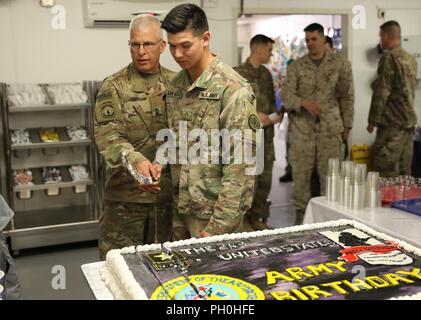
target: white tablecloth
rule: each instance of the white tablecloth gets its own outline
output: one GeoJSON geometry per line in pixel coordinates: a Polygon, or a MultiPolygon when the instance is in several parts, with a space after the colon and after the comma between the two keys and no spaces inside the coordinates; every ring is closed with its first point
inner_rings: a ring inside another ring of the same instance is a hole
{"type": "Polygon", "coordinates": [[[373,209],[353,210],[348,209],[336,204],[328,203],[325,197],[312,198],[307,207],[304,222],[306,224],[322,222],[340,219],[349,219],[358,221],[380,232],[388,234],[393,237],[400,239],[421,248],[421,217],[407,212],[392,208],[385,208],[381,207],[373,209]]]}
{"type": "Polygon", "coordinates": [[[101,280],[99,272],[100,267],[106,262],[101,261],[99,262],[91,263],[82,265],[81,268],[96,299],[99,300],[114,300],[113,296],[106,286],[104,282],[101,280]]]}

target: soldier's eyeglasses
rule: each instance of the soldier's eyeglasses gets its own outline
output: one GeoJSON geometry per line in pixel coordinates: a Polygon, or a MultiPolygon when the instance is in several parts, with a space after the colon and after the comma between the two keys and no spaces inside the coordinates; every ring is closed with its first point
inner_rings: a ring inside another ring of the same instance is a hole
{"type": "Polygon", "coordinates": [[[129,40],[128,44],[131,50],[134,51],[138,51],[142,45],[146,51],[153,49],[158,43],[162,41],[162,39],[160,39],[155,42],[146,42],[142,43],[130,42],[129,40]]]}

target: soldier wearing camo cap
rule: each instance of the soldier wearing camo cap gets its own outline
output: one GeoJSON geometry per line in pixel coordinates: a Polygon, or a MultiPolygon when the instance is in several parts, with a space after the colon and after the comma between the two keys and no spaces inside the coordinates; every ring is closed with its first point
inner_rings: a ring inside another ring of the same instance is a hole
{"type": "Polygon", "coordinates": [[[414,105],[416,83],[417,63],[413,56],[404,50],[401,46],[401,30],[397,21],[387,21],[380,28],[381,47],[386,51],[381,58],[378,65],[377,77],[372,84],[373,94],[369,113],[367,130],[371,133],[377,127],[375,143],[372,148],[373,164],[373,169],[380,172],[381,176],[390,177],[401,175],[411,175],[411,166],[413,155],[413,135],[417,120],[414,105]]]}
{"type": "Polygon", "coordinates": [[[354,92],[352,72],[350,64],[343,55],[326,52],[324,30],[320,24],[314,23],[304,29],[308,52],[306,56],[295,61],[288,67],[286,78],[282,91],[282,96],[285,106],[289,113],[291,139],[290,156],[294,183],[293,192],[293,203],[296,210],[296,224],[302,224],[306,207],[311,197],[310,180],[314,168],[316,167],[320,182],[320,188],[323,195],[325,188],[325,178],[327,174],[327,165],[329,157],[343,159],[343,141],[347,140],[353,123],[354,107],[354,92]]]}
{"type": "Polygon", "coordinates": [[[167,127],[167,117],[163,98],[168,84],[175,73],[160,66],[159,59],[167,43],[163,40],[159,19],[146,15],[135,16],[130,25],[130,39],[129,44],[132,61],[128,66],[105,79],[100,88],[95,107],[95,137],[97,146],[106,163],[105,199],[104,210],[99,220],[99,244],[100,256],[102,260],[110,249],[149,243],[161,243],[170,239],[172,218],[171,211],[172,190],[170,173],[154,162],[159,143],[156,139],[156,135],[159,130],[167,127]],[[154,183],[146,185],[135,177],[151,177],[154,183]]]}
{"type": "Polygon", "coordinates": [[[234,68],[238,73],[248,80],[252,87],[257,100],[256,105],[259,117],[264,129],[264,169],[263,173],[257,176],[255,192],[252,207],[246,215],[246,219],[248,219],[253,230],[245,230],[248,231],[271,229],[264,221],[269,217],[269,204],[267,200],[271,187],[273,163],[275,158],[273,141],[274,135],[274,124],[280,121],[282,117],[276,113],[275,106],[275,98],[273,80],[270,71],[262,64],[267,64],[272,54],[274,40],[262,34],[257,34],[250,41],[250,47],[251,53],[247,61],[234,68]]]}
{"type": "MultiPolygon", "coordinates": [[[[210,34],[206,16],[201,8],[192,4],[182,4],[172,9],[162,22],[162,28],[166,30],[171,54],[183,70],[172,80],[167,90],[166,99],[170,128],[174,130],[180,141],[178,129],[181,122],[187,123],[188,130],[201,129],[208,131],[213,130],[249,129],[254,133],[261,125],[256,112],[255,98],[247,81],[231,68],[221,62],[219,57],[211,53],[209,46],[210,34]]],[[[189,161],[185,164],[181,163],[171,165],[176,205],[178,209],[174,212],[173,229],[173,240],[195,237],[204,237],[241,231],[244,215],[251,206],[254,190],[255,176],[246,174],[249,165],[243,162],[238,164],[231,161],[227,164],[221,162],[205,164],[196,164],[189,161]]],[[[192,142],[188,141],[186,147],[180,144],[179,148],[191,148],[192,142]]],[[[234,147],[231,140],[229,147],[232,157],[234,147]]],[[[255,139],[250,143],[255,149],[255,139]]]]}

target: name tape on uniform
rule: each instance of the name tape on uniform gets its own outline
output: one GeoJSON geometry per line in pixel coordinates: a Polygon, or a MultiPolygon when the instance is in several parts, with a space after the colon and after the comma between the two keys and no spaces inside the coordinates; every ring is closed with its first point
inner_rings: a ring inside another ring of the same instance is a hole
{"type": "Polygon", "coordinates": [[[218,93],[214,92],[202,91],[199,96],[199,99],[209,99],[216,100],[220,99],[220,97],[218,93]]]}
{"type": "Polygon", "coordinates": [[[182,98],[183,94],[182,91],[175,91],[169,90],[168,92],[167,90],[166,97],[182,98]]]}

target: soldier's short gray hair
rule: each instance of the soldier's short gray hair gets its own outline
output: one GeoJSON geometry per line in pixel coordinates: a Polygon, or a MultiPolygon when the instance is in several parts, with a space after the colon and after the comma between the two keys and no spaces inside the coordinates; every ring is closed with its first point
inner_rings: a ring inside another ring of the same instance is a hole
{"type": "Polygon", "coordinates": [[[151,15],[147,14],[138,14],[132,18],[131,22],[130,23],[129,30],[130,34],[132,30],[136,30],[146,28],[151,26],[155,26],[159,37],[162,38],[162,32],[160,20],[155,17],[151,15]]]}

